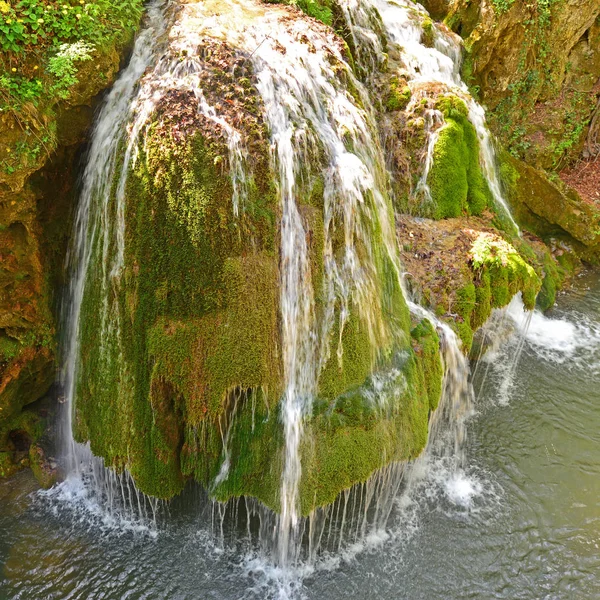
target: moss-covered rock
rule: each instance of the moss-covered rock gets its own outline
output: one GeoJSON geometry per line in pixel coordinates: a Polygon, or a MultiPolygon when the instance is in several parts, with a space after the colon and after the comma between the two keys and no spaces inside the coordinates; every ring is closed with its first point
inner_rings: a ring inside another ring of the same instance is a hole
{"type": "Polygon", "coordinates": [[[468,111],[464,101],[453,95],[441,96],[437,101],[436,108],[444,114],[445,123],[439,131],[434,150],[434,160],[427,182],[430,188],[433,205],[432,216],[438,219],[472,214],[479,215],[484,209],[492,204],[491,194],[479,163],[479,142],[475,128],[468,119],[468,111]]]}
{"type": "Polygon", "coordinates": [[[531,230],[544,239],[549,240],[554,237],[563,238],[571,243],[575,252],[588,261],[597,262],[600,250],[600,209],[593,203],[582,199],[574,189],[570,188],[557,179],[552,181],[542,172],[511,156],[507,153],[503,153],[501,170],[503,182],[508,193],[508,198],[518,219],[531,230]]]}
{"type": "Polygon", "coordinates": [[[323,401],[318,406],[312,419],[307,423],[301,449],[303,475],[300,493],[302,514],[307,514],[315,507],[333,502],[341,490],[350,488],[354,484],[366,481],[375,471],[391,462],[415,459],[426,445],[429,412],[438,405],[441,393],[442,372],[439,351],[439,340],[431,325],[422,325],[415,333],[418,343],[416,350],[409,349],[394,355],[388,363],[368,377],[361,385],[351,388],[331,402],[323,401]]]}
{"type": "Polygon", "coordinates": [[[405,79],[394,76],[390,78],[389,85],[389,93],[384,105],[388,111],[402,110],[407,106],[411,98],[411,91],[405,79]]]}
{"type": "MultiPolygon", "coordinates": [[[[124,20],[110,25],[110,34],[95,45],[92,60],[77,63],[79,75],[69,88],[58,93],[56,78],[47,69],[50,57],[57,53],[56,39],[51,36],[39,39],[35,50],[19,47],[3,54],[0,61],[2,95],[0,110],[0,246],[0,380],[0,449],[6,462],[12,460],[18,466],[28,462],[9,440],[19,432],[21,415],[29,415],[31,411],[21,411],[45,395],[55,378],[55,330],[54,313],[57,307],[76,181],[77,149],[85,139],[93,114],[92,106],[97,95],[114,81],[124,52],[131,39],[135,23],[124,20]]],[[[104,26],[114,15],[103,14],[98,27],[104,26]]],[[[23,6],[11,6],[10,11],[26,10],[23,6]]],[[[140,15],[133,6],[122,9],[140,15]]],[[[37,439],[27,433],[29,442],[37,439]]]]}
{"type": "MultiPolygon", "coordinates": [[[[484,324],[491,314],[492,309],[506,306],[515,294],[520,292],[527,308],[532,309],[542,285],[542,278],[552,277],[559,265],[540,241],[518,240],[512,244],[502,238],[492,224],[489,212],[486,218],[465,218],[435,221],[404,216],[399,219],[398,235],[403,247],[402,257],[410,277],[410,281],[416,293],[421,295],[422,301],[453,327],[463,344],[464,352],[470,352],[474,332],[484,324]]],[[[549,279],[546,286],[552,286],[549,279]]]]}
{"type": "Polygon", "coordinates": [[[29,457],[30,467],[36,479],[42,488],[47,489],[53,486],[58,481],[58,472],[56,466],[49,462],[43,449],[39,444],[32,444],[29,449],[29,457]]]}
{"type": "MultiPolygon", "coordinates": [[[[165,499],[178,493],[189,478],[201,483],[216,500],[249,494],[277,511],[284,462],[281,402],[285,380],[282,363],[280,197],[255,75],[249,57],[220,40],[207,39],[200,76],[206,101],[240,132],[244,177],[238,207],[233,207],[234,187],[228,129],[198,110],[197,99],[190,91],[172,89],[157,104],[137,144],[135,164],[126,165],[123,268],[108,278],[106,266],[117,252],[116,243],[94,239],[81,312],[80,352],[76,392],[74,430],[78,441],[90,441],[92,451],[117,470],[127,469],[142,492],[165,499]]],[[[389,201],[365,192],[360,226],[328,196],[324,184],[329,165],[317,140],[307,135],[308,156],[296,178],[297,209],[305,229],[310,273],[305,274],[314,298],[314,336],[323,332],[314,366],[316,386],[313,414],[306,414],[302,447],[301,509],[304,515],[317,506],[333,501],[341,490],[364,480],[390,461],[416,457],[426,444],[428,416],[439,401],[442,374],[437,333],[424,323],[411,339],[409,310],[402,293],[397,263],[384,239],[382,218],[394,218],[389,202],[384,217],[377,203],[389,201]],[[359,292],[344,295],[332,267],[343,271],[350,245],[364,271],[359,292]],[[362,457],[350,449],[365,450],[362,457]]],[[[118,222],[115,190],[106,204],[110,220],[118,222]]],[[[344,81],[352,79],[344,65],[333,64],[344,81]]]]}

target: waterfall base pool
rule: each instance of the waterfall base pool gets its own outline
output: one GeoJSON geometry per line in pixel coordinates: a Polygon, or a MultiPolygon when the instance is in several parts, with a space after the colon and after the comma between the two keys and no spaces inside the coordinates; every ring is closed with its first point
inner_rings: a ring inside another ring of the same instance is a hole
{"type": "MultiPolygon", "coordinates": [[[[110,522],[85,495],[85,490],[64,486],[62,494],[42,495],[28,471],[0,483],[0,598],[12,599],[235,598],[373,599],[491,598],[522,599],[588,599],[600,597],[600,295],[600,275],[594,272],[579,279],[573,290],[561,296],[550,318],[535,314],[529,326],[518,364],[511,361],[523,339],[514,336],[475,367],[473,379],[477,396],[474,416],[468,421],[467,464],[464,471],[450,472],[442,460],[423,461],[399,497],[387,531],[366,538],[364,544],[323,556],[316,565],[302,567],[287,573],[271,566],[243,542],[221,545],[213,533],[211,508],[172,509],[166,525],[143,527],[132,523],[110,522]]],[[[519,314],[512,312],[519,329],[519,314]]]]}

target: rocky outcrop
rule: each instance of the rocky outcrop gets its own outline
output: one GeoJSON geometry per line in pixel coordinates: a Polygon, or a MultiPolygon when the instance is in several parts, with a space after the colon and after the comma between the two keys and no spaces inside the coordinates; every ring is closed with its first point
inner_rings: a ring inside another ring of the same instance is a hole
{"type": "MultiPolygon", "coordinates": [[[[14,442],[15,432],[22,431],[23,419],[29,420],[29,406],[46,394],[56,378],[56,316],[63,278],[63,267],[75,197],[75,185],[77,180],[78,150],[87,137],[98,95],[115,80],[126,45],[125,39],[121,38],[94,52],[91,60],[81,63],[77,83],[72,86],[66,98],[42,97],[39,101],[10,109],[4,108],[0,116],[0,264],[0,446],[6,474],[27,461],[21,457],[22,450],[14,442]]],[[[25,72],[36,72],[39,58],[24,58],[20,67],[25,72]]],[[[27,439],[31,442],[38,438],[44,428],[28,428],[27,439]]]]}
{"type": "Polygon", "coordinates": [[[504,182],[512,205],[521,223],[540,236],[549,241],[554,238],[561,239],[572,246],[572,251],[585,260],[596,264],[600,257],[600,207],[595,203],[582,198],[574,189],[566,185],[557,176],[553,182],[541,172],[525,163],[505,154],[503,169],[504,182]]]}
{"type": "Polygon", "coordinates": [[[576,157],[582,150],[600,94],[600,7],[595,0],[557,0],[553,2],[521,2],[493,0],[430,0],[423,3],[439,18],[445,18],[446,23],[465,39],[466,54],[463,70],[465,77],[490,112],[490,124],[507,149],[537,168],[556,169],[576,157]]]}

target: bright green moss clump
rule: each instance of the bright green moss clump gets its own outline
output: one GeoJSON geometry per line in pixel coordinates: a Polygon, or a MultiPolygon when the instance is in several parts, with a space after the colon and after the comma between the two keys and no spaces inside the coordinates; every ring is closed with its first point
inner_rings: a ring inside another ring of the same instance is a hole
{"type": "Polygon", "coordinates": [[[494,234],[481,232],[473,243],[469,254],[474,275],[473,283],[469,283],[457,291],[454,308],[458,318],[452,323],[466,351],[470,351],[473,340],[473,332],[484,324],[489,317],[493,308],[500,308],[508,304],[516,293],[521,292],[525,307],[530,310],[535,306],[536,298],[542,285],[542,281],[532,266],[528,264],[512,245],[494,234]]]}
{"type": "Polygon", "coordinates": [[[390,78],[390,87],[388,96],[385,102],[385,106],[388,111],[400,110],[405,108],[411,100],[411,91],[406,82],[406,81],[395,76],[390,78]]]}
{"type": "Polygon", "coordinates": [[[297,0],[296,4],[300,9],[308,15],[317,19],[324,23],[326,25],[331,26],[333,21],[333,15],[331,5],[332,4],[331,0],[325,0],[321,2],[317,0],[297,0]]]}
{"type": "Polygon", "coordinates": [[[464,102],[454,95],[439,97],[435,107],[444,114],[445,124],[439,132],[439,136],[434,149],[434,162],[428,177],[433,203],[432,217],[436,219],[466,215],[478,215],[487,207],[492,205],[491,194],[479,163],[479,143],[475,129],[468,118],[468,111],[464,102]]]}
{"type": "Polygon", "coordinates": [[[424,18],[421,25],[422,26],[421,43],[427,47],[433,48],[435,43],[435,32],[433,22],[430,18],[424,18]]]}

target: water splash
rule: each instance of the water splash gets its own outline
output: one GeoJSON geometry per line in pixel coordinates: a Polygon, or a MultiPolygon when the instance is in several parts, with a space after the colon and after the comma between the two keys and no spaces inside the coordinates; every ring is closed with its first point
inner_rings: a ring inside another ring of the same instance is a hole
{"type": "MultiPolygon", "coordinates": [[[[571,369],[591,369],[595,371],[598,367],[598,357],[600,357],[600,323],[592,321],[582,315],[570,314],[569,319],[560,317],[559,311],[556,318],[547,316],[538,310],[526,311],[521,296],[517,294],[506,308],[495,311],[487,329],[495,328],[495,335],[501,339],[512,333],[514,339],[520,339],[543,360],[561,364],[567,363],[571,369]]],[[[497,357],[492,353],[488,360],[492,361],[497,357]]]]}

